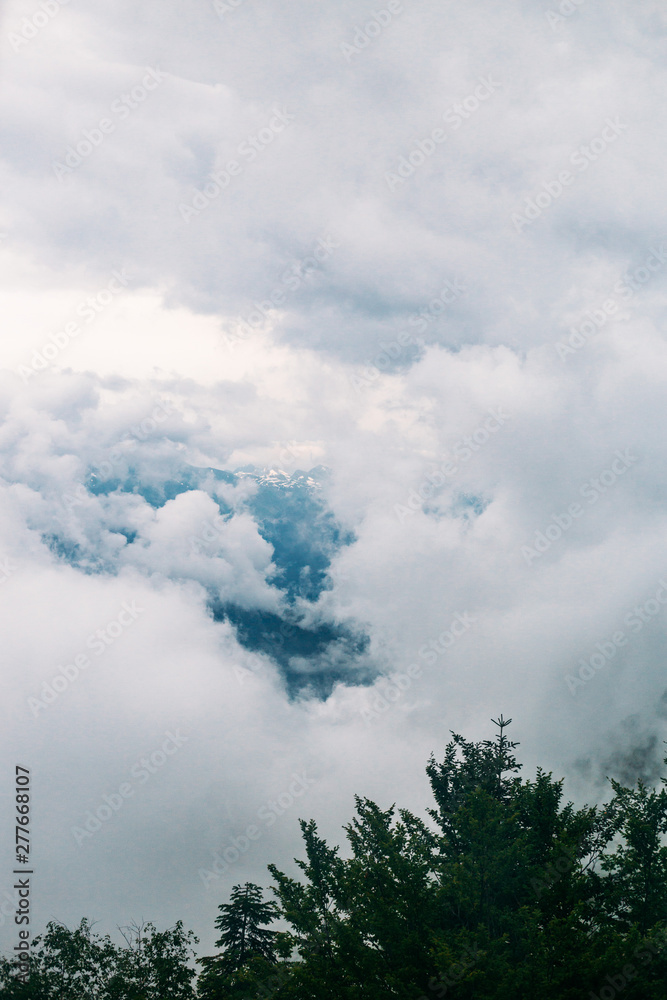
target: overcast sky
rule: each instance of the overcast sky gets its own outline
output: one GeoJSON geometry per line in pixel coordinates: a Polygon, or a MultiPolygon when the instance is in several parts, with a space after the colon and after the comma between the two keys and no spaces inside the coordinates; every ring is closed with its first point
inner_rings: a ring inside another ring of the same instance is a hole
{"type": "MultiPolygon", "coordinates": [[[[665,433],[667,213],[664,193],[667,12],[659,0],[487,0],[372,3],[259,0],[9,3],[2,7],[1,132],[0,604],[4,693],[0,898],[12,885],[13,764],[30,766],[34,785],[35,930],[54,918],[73,925],[85,914],[105,932],[141,916],[165,927],[181,917],[211,949],[216,908],[237,881],[268,883],[267,862],[294,870],[299,818],[314,817],[337,843],[357,793],[424,812],[429,800],[423,766],[454,730],[479,739],[494,735],[490,717],[509,716],[529,776],[540,763],[567,777],[566,791],[578,800],[603,797],[607,773],[631,781],[660,775],[667,708],[664,649],[667,590],[667,446],[665,433]],[[210,618],[207,587],[247,609],[280,610],[272,550],[232,487],[226,496],[234,510],[211,555],[194,558],[189,541],[218,510],[207,492],[194,489],[156,510],[134,494],[94,497],[83,488],[91,469],[126,467],[130,453],[148,483],[160,483],[181,466],[330,468],[325,501],[352,541],[334,555],[329,588],[300,610],[310,620],[354,624],[366,636],[375,684],[339,683],[329,698],[289,697],[275,660],[242,648],[231,624],[210,618]],[[43,686],[86,654],[90,661],[50,704],[36,708],[43,686]],[[219,878],[201,877],[250,825],[258,835],[219,878]],[[76,835],[86,820],[129,783],[131,792],[91,836],[76,835]],[[88,639],[111,622],[113,636],[100,653],[88,639]],[[62,536],[78,547],[78,563],[52,543],[62,536]],[[155,754],[152,774],[137,763],[155,754]]],[[[1,949],[14,946],[15,927],[0,926],[1,949]]]]}

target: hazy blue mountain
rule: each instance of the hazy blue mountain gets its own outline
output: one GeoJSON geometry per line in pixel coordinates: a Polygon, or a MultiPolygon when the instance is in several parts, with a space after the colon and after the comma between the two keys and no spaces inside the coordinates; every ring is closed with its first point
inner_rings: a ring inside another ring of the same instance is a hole
{"type": "MultiPolygon", "coordinates": [[[[234,486],[245,479],[256,483],[256,488],[243,504],[256,523],[260,534],[273,547],[273,561],[278,570],[271,582],[282,594],[282,615],[246,607],[229,600],[223,602],[214,591],[209,594],[209,610],[216,621],[227,620],[234,626],[239,642],[252,652],[269,655],[279,668],[291,695],[307,689],[317,696],[326,697],[338,679],[361,684],[370,682],[376,673],[365,656],[369,643],[362,629],[354,621],[344,625],[323,620],[306,626],[300,604],[312,605],[323,591],[332,586],[328,571],[334,554],[355,539],[338,524],[326,501],[326,485],[329,473],[324,466],[289,473],[279,469],[259,469],[249,465],[233,472],[185,465],[160,478],[137,467],[130,467],[123,477],[103,479],[93,470],[84,484],[89,494],[99,497],[135,494],[157,510],[179,495],[194,490],[207,492],[215,501],[222,517],[231,518],[235,511],[212,492],[218,482],[234,486]]],[[[113,572],[114,567],[64,534],[54,532],[41,536],[58,557],[86,573],[113,572]]],[[[134,530],[118,527],[129,547],[140,542],[134,530]]]]}

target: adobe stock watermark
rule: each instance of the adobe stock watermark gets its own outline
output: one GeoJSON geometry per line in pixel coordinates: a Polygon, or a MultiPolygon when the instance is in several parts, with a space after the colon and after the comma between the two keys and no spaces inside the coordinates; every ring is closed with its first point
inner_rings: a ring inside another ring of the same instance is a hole
{"type": "MultiPolygon", "coordinates": [[[[85,820],[81,826],[71,826],[71,833],[79,848],[85,839],[91,838],[102,828],[102,824],[106,822],[121,809],[127,799],[135,795],[136,788],[132,781],[121,782],[117,792],[105,793],[102,797],[102,802],[94,811],[88,810],[85,815],[85,820]]],[[[174,734],[170,730],[165,733],[166,739],[162,742],[160,747],[147,756],[140,759],[130,769],[129,775],[141,785],[145,784],[153,774],[157,773],[165,764],[190,738],[181,734],[178,728],[174,734]]]]}
{"type": "Polygon", "coordinates": [[[571,870],[577,865],[578,861],[576,853],[565,846],[561,846],[554,860],[548,863],[541,872],[539,879],[535,878],[531,878],[531,886],[535,892],[537,897],[540,898],[544,892],[552,888],[563,876],[567,872],[571,870]]]}
{"type": "MultiPolygon", "coordinates": [[[[297,626],[283,620],[277,633],[263,633],[263,638],[268,642],[264,650],[264,655],[271,655],[268,646],[269,642],[272,650],[281,649],[297,630],[297,626]]],[[[243,687],[249,678],[264,665],[264,661],[256,653],[248,653],[245,657],[245,666],[234,665],[233,670],[239,686],[243,687]]]]}
{"type": "Polygon", "coordinates": [[[391,368],[392,364],[401,356],[405,349],[411,346],[423,346],[424,342],[419,338],[415,338],[411,333],[403,332],[395,339],[389,342],[379,342],[380,351],[372,360],[367,361],[362,373],[355,372],[349,375],[350,382],[357,393],[371,385],[391,368]]]}
{"type": "Polygon", "coordinates": [[[247,0],[213,0],[212,5],[213,9],[216,13],[220,20],[224,20],[225,16],[237,9],[244,4],[247,0]]]}
{"type": "MultiPolygon", "coordinates": [[[[144,442],[158,429],[158,425],[164,422],[176,411],[176,407],[169,401],[161,401],[152,410],[150,414],[128,430],[120,442],[108,451],[106,459],[98,466],[91,468],[91,476],[100,482],[105,482],[111,479],[123,465],[127,457],[121,447],[121,443],[136,440],[144,442]]],[[[90,493],[83,484],[79,484],[73,493],[66,493],[61,496],[61,503],[66,510],[70,511],[75,507],[86,503],[90,498],[90,493]]]]}
{"type": "Polygon", "coordinates": [[[238,665],[233,665],[234,673],[238,682],[239,686],[244,686],[247,680],[262,666],[262,662],[259,656],[253,652],[246,655],[245,660],[248,665],[242,667],[238,665]]]}
{"type": "Polygon", "coordinates": [[[286,468],[299,464],[302,467],[306,468],[314,463],[321,454],[319,446],[315,443],[308,442],[302,443],[294,439],[285,443],[279,444],[280,452],[278,458],[281,467],[286,468]]]}
{"type": "MultiPolygon", "coordinates": [[[[268,644],[263,651],[266,656],[277,649],[281,649],[297,630],[297,626],[287,622],[283,621],[278,632],[270,633],[264,632],[262,637],[268,644]],[[271,649],[267,648],[270,643],[271,649]]],[[[242,687],[251,676],[264,665],[264,661],[256,653],[248,653],[245,657],[245,666],[234,665],[233,670],[240,687],[242,687]]]]}
{"type": "MultiPolygon", "coordinates": [[[[462,980],[466,973],[476,965],[479,960],[479,951],[476,944],[465,945],[459,960],[450,964],[445,973],[440,974],[438,978],[433,977],[429,980],[428,989],[440,1000],[447,996],[449,988],[454,987],[462,980]]],[[[432,1000],[423,994],[417,1000],[432,1000]]]]}
{"type": "MultiPolygon", "coordinates": [[[[626,963],[621,970],[612,975],[607,975],[605,984],[595,993],[591,991],[589,995],[589,1000],[612,1000],[626,988],[638,975],[638,968],[633,963],[626,963]]],[[[657,955],[664,951],[666,944],[663,931],[663,938],[646,939],[633,951],[633,958],[641,961],[642,965],[649,965],[657,955]]]]}
{"type": "MultiPolygon", "coordinates": [[[[409,178],[435,153],[437,148],[447,140],[447,133],[441,128],[434,128],[427,137],[416,141],[411,151],[399,158],[396,170],[385,173],[385,181],[392,192],[409,178]]],[[[454,104],[443,113],[443,119],[455,131],[479,109],[503,84],[488,77],[479,77],[479,82],[472,92],[461,101],[454,104]]]]}
{"type": "Polygon", "coordinates": [[[211,550],[219,545],[222,534],[226,526],[232,515],[230,514],[225,515],[219,514],[207,521],[201,522],[199,534],[195,535],[191,535],[189,539],[190,550],[193,554],[198,555],[211,550]]]}
{"type": "MultiPolygon", "coordinates": [[[[559,358],[564,361],[571,355],[585,347],[591,337],[597,332],[618,312],[621,305],[616,299],[609,297],[598,308],[586,311],[584,320],[570,327],[570,335],[565,342],[559,341],[554,346],[559,358]]],[[[629,303],[638,291],[651,280],[656,273],[667,263],[667,250],[662,242],[658,247],[650,248],[648,255],[642,264],[627,272],[614,284],[613,291],[620,297],[621,303],[629,303]]]]}
{"type": "Polygon", "coordinates": [[[352,58],[367,48],[369,44],[380,36],[386,28],[394,22],[404,11],[401,0],[389,0],[385,8],[372,12],[369,20],[361,27],[355,25],[356,30],[351,44],[345,42],[340,44],[340,49],[348,64],[352,63],[352,58]]]}
{"type": "Polygon", "coordinates": [[[190,203],[179,203],[179,213],[187,225],[221,195],[229,186],[233,178],[243,173],[244,169],[272,144],[278,135],[282,133],[295,119],[295,115],[291,114],[285,109],[276,108],[267,123],[256,132],[249,135],[237,148],[238,159],[229,160],[224,167],[209,174],[210,181],[201,189],[197,191],[190,203]]]}
{"type": "Polygon", "coordinates": [[[117,120],[106,117],[99,120],[96,126],[83,129],[80,137],[74,145],[68,145],[61,160],[54,160],[52,165],[56,178],[61,182],[67,178],[91,156],[95,150],[100,147],[108,136],[116,131],[117,122],[125,121],[137,108],[141,106],[167,76],[158,69],[147,67],[147,71],[140,83],[136,84],[130,91],[121,93],[110,105],[110,110],[117,120]]]}
{"type": "Polygon", "coordinates": [[[2,894],[0,906],[0,927],[4,926],[8,917],[14,917],[19,905],[19,890],[12,886],[14,890],[13,896],[9,891],[5,889],[2,894]]]}
{"type": "Polygon", "coordinates": [[[435,639],[420,647],[417,655],[429,665],[433,665],[439,657],[448,651],[478,619],[465,612],[456,614],[447,628],[435,639]]]}
{"type": "MultiPolygon", "coordinates": [[[[584,506],[577,502],[569,504],[566,511],[560,514],[552,514],[552,519],[544,531],[536,530],[533,546],[521,546],[521,554],[529,567],[537,559],[541,558],[572,526],[585,512],[584,506]]],[[[608,468],[604,469],[598,476],[586,481],[580,488],[579,493],[587,499],[589,505],[593,505],[640,459],[630,453],[630,449],[626,447],[625,451],[616,450],[614,459],[608,468]]]]}
{"type": "MultiPolygon", "coordinates": [[[[74,656],[71,662],[57,668],[59,672],[52,677],[50,682],[43,682],[40,692],[40,698],[28,697],[26,704],[35,718],[64,693],[78,678],[82,672],[91,666],[92,661],[87,652],[81,651],[74,656]]],[[[140,616],[145,609],[137,607],[136,602],[123,602],[117,615],[103,627],[90,634],[85,641],[85,649],[90,650],[95,657],[101,657],[140,616]]]]}
{"type": "MultiPolygon", "coordinates": [[[[163,423],[177,411],[176,407],[170,400],[164,400],[159,402],[154,406],[149,415],[145,417],[127,431],[122,440],[144,442],[159,429],[159,425],[163,423]]],[[[95,467],[94,472],[103,480],[109,479],[115,473],[115,467],[123,460],[117,446],[109,451],[107,460],[102,462],[99,467],[95,467]]]]}
{"type": "MultiPolygon", "coordinates": [[[[556,179],[543,182],[542,189],[533,196],[525,199],[523,214],[519,212],[512,213],[510,220],[518,233],[542,216],[549,207],[563,195],[564,191],[575,182],[577,175],[568,170],[561,170],[556,179]]],[[[570,165],[576,168],[579,176],[587,170],[589,166],[600,158],[628,127],[617,115],[615,118],[607,118],[600,134],[589,141],[588,145],[582,145],[572,152],[569,158],[570,165]]]]}
{"type": "Polygon", "coordinates": [[[434,496],[436,490],[446,482],[447,478],[455,475],[462,464],[466,463],[487,444],[491,437],[499,431],[510,417],[501,406],[489,411],[485,420],[469,435],[464,436],[454,445],[453,454],[459,464],[448,459],[440,467],[436,466],[427,474],[419,486],[411,490],[404,504],[394,504],[394,511],[399,522],[404,523],[405,519],[420,510],[425,502],[434,496]]]}
{"type": "Polygon", "coordinates": [[[6,583],[18,568],[18,564],[8,557],[0,557],[0,586],[6,583]]]}
{"type": "Polygon", "coordinates": [[[287,470],[296,466],[303,470],[308,470],[318,463],[322,456],[323,450],[320,441],[300,441],[296,439],[284,442],[273,442],[272,446],[277,454],[277,460],[268,463],[273,469],[287,470]]]}
{"type": "MultiPolygon", "coordinates": [[[[50,367],[58,357],[83,330],[79,322],[68,322],[62,329],[50,335],[49,340],[38,349],[33,350],[30,365],[19,365],[17,371],[25,383],[34,375],[50,367]]],[[[108,283],[94,294],[81,301],[75,308],[74,312],[88,326],[95,321],[98,317],[127,286],[130,280],[125,269],[114,270],[108,283]]]]}
{"type": "Polygon", "coordinates": [[[422,668],[419,664],[413,663],[408,666],[404,672],[392,675],[391,679],[383,678],[375,688],[375,693],[368,707],[363,708],[359,710],[362,719],[367,726],[375,719],[387,711],[402,698],[405,693],[411,688],[415,680],[422,676],[422,668]]]}
{"type": "MultiPolygon", "coordinates": [[[[375,689],[375,693],[369,707],[360,709],[360,715],[367,725],[390,709],[412,686],[415,680],[421,678],[423,667],[417,663],[410,663],[404,672],[393,675],[389,678],[383,678],[375,689]]],[[[421,646],[418,652],[419,658],[430,665],[436,663],[439,657],[444,654],[478,621],[468,612],[455,614],[447,629],[443,630],[435,639],[421,646]]]]}
{"type": "MultiPolygon", "coordinates": [[[[566,675],[565,682],[571,694],[575,695],[578,689],[587,683],[615,657],[618,649],[627,645],[630,637],[625,631],[619,629],[606,639],[596,643],[594,652],[579,660],[580,667],[577,676],[570,674],[566,675]]],[[[660,579],[655,593],[642,603],[634,606],[624,617],[624,625],[634,634],[638,633],[659,614],[667,603],[667,584],[664,579],[660,579]]]]}
{"type": "Polygon", "coordinates": [[[563,22],[577,12],[578,8],[581,7],[587,0],[561,0],[556,11],[552,8],[545,12],[546,18],[553,32],[563,22]]]}
{"type": "Polygon", "coordinates": [[[438,295],[429,301],[428,305],[408,318],[408,325],[416,328],[419,333],[424,333],[432,322],[445,313],[449,307],[455,303],[462,295],[466,293],[467,289],[457,278],[452,280],[446,280],[438,295]]]}
{"type": "Polygon", "coordinates": [[[257,841],[277,822],[278,818],[284,815],[316,782],[304,771],[291,774],[292,780],[289,786],[274,799],[270,799],[257,810],[257,823],[250,824],[245,830],[244,834],[231,839],[227,845],[212,853],[213,863],[210,869],[200,868],[198,874],[206,890],[210,890],[211,882],[218,880],[251,849],[252,844],[257,841]]]}
{"type": "MultiPolygon", "coordinates": [[[[271,644],[272,650],[284,647],[286,640],[290,639],[296,631],[296,626],[288,622],[282,621],[278,634],[264,632],[262,638],[271,644]]],[[[235,664],[234,669],[235,675],[240,686],[244,685],[247,679],[251,676],[254,671],[251,667],[240,667],[235,664]]],[[[254,653],[250,653],[245,659],[256,668],[261,668],[262,664],[262,660],[254,653]]]]}
{"type": "Polygon", "coordinates": [[[253,302],[253,310],[236,321],[234,332],[221,334],[220,341],[232,349],[239,343],[245,340],[259,329],[263,328],[274,312],[285,305],[293,294],[300,290],[307,280],[320,269],[322,264],[341,246],[340,242],[329,232],[319,238],[309,254],[300,260],[292,263],[281,275],[280,281],[261,302],[253,302]]]}
{"type": "MultiPolygon", "coordinates": [[[[421,337],[416,337],[404,331],[389,343],[379,342],[380,351],[371,361],[367,361],[362,373],[352,373],[350,380],[357,393],[368,387],[390,369],[392,365],[409,346],[423,347],[425,342],[421,337]]],[[[438,296],[431,299],[427,306],[408,318],[408,324],[416,328],[421,332],[425,332],[429,324],[444,313],[467,290],[458,279],[446,281],[438,296]]]]}
{"type": "Polygon", "coordinates": [[[50,23],[64,5],[68,4],[71,0],[45,0],[39,5],[39,9],[29,18],[25,16],[16,32],[10,32],[7,37],[12,49],[17,52],[37,36],[43,27],[50,23]]]}

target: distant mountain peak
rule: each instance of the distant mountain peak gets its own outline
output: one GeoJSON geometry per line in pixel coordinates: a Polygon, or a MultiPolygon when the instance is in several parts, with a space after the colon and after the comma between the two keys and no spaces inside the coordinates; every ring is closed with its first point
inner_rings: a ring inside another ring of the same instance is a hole
{"type": "Polygon", "coordinates": [[[284,489],[304,488],[312,490],[322,490],[322,483],[328,473],[328,469],[324,466],[320,465],[306,472],[298,469],[291,473],[279,468],[270,467],[258,468],[250,465],[234,471],[234,475],[241,479],[246,478],[255,480],[260,485],[266,485],[284,489]]]}

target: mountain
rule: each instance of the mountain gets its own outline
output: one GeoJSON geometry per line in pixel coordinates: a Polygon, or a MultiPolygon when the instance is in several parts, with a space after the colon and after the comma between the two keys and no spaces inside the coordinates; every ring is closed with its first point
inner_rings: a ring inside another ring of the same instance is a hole
{"type": "Polygon", "coordinates": [[[297,470],[291,474],[281,469],[267,468],[260,470],[253,466],[249,466],[235,470],[234,475],[239,479],[247,478],[255,480],[260,486],[269,486],[281,489],[295,489],[302,488],[310,490],[319,490],[323,489],[323,482],[329,477],[329,470],[324,466],[320,465],[307,472],[297,470]]]}
{"type": "MultiPolygon", "coordinates": [[[[150,572],[150,537],[128,524],[118,523],[118,509],[135,509],[137,497],[156,510],[190,491],[206,492],[214,501],[226,522],[241,514],[251,515],[260,536],[272,546],[275,571],[268,581],[279,593],[279,612],[270,612],[229,596],[228,590],[223,600],[215,575],[225,556],[222,532],[214,549],[201,548],[196,558],[183,554],[191,529],[184,526],[182,539],[173,543],[174,556],[166,567],[162,561],[158,571],[177,579],[195,579],[207,589],[209,610],[214,620],[232,623],[239,642],[250,651],[270,657],[281,672],[288,692],[294,696],[306,690],[316,696],[327,697],[336,682],[369,683],[377,673],[367,659],[368,638],[359,623],[327,620],[324,612],[314,609],[321,594],[333,586],[329,571],[333,557],[342,548],[354,542],[354,534],[340,526],[326,500],[330,471],[322,464],[307,471],[248,466],[230,471],[171,462],[165,467],[141,463],[136,455],[133,462],[105,480],[96,469],[91,469],[83,485],[91,498],[98,498],[102,509],[96,514],[101,521],[112,513],[116,522],[111,530],[118,539],[117,551],[124,564],[133,563],[150,572]],[[219,489],[220,484],[233,487],[245,481],[253,482],[257,488],[232,500],[230,491],[219,489]],[[202,565],[210,559],[213,572],[202,565]]],[[[83,516],[75,504],[60,531],[46,530],[41,537],[57,557],[85,573],[117,573],[113,556],[101,557],[94,531],[89,539],[90,512],[83,516]]]]}

